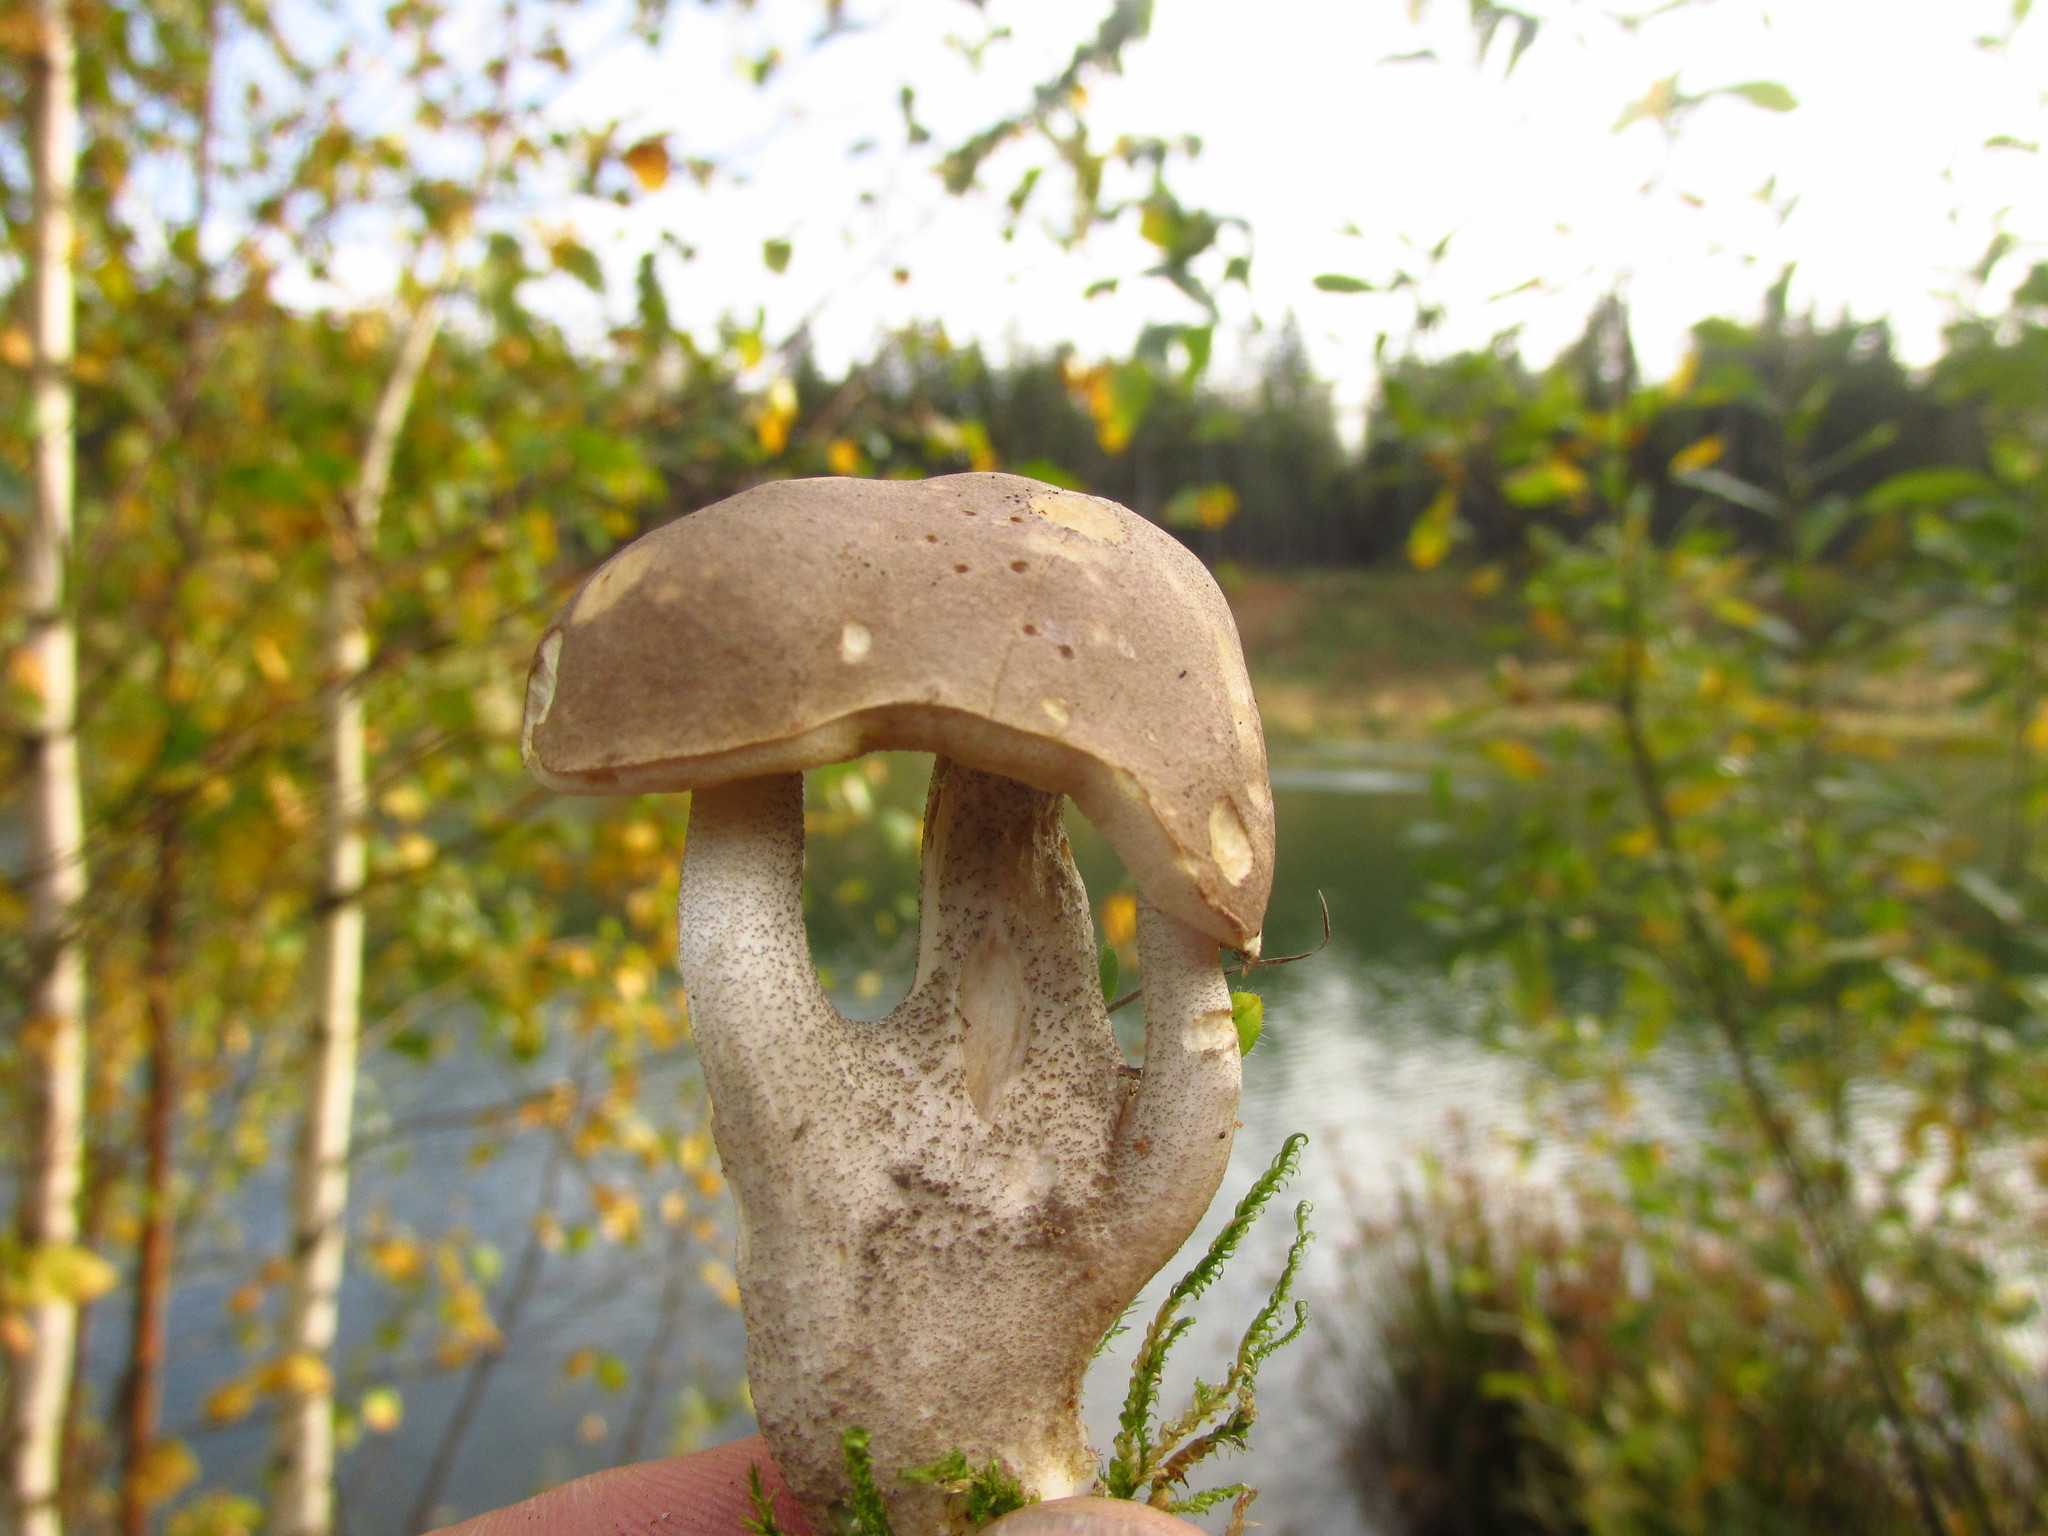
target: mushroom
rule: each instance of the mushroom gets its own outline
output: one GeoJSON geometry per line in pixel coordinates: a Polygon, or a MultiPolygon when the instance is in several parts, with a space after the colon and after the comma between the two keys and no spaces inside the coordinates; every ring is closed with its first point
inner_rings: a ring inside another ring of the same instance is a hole
{"type": "Polygon", "coordinates": [[[753,1404],[778,1465],[819,1530],[847,1493],[841,1433],[865,1427],[897,1532],[950,1530],[947,1496],[896,1477],[960,1450],[977,1466],[998,1459],[1034,1498],[1072,1495],[1092,1472],[1079,1411],[1083,1376],[1101,1337],[1202,1216],[1226,1169],[1241,1073],[1219,943],[1255,955],[1272,873],[1272,806],[1260,728],[1229,608],[1201,563],[1159,528],[1114,503],[1013,475],[975,473],[907,483],[818,478],[761,485],[642,536],[594,572],[543,637],[529,683],[523,751],[544,785],[577,794],[693,791],[679,902],[681,972],[739,1227],[739,1272],[753,1404]],[[918,963],[908,996],[882,1021],[847,1021],[826,998],[807,948],[800,903],[804,837],[801,772],[880,748],[936,754],[924,825],[918,963]],[[1064,794],[1106,835],[1137,883],[1146,1026],[1143,1070],[1126,1067],[1100,996],[1088,906],[1061,823],[1064,794]]]}

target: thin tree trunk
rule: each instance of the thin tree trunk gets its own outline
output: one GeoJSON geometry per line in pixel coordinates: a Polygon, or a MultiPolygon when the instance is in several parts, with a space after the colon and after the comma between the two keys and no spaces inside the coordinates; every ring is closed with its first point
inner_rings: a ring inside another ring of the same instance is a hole
{"type": "Polygon", "coordinates": [[[315,1022],[304,1066],[304,1113],[294,1166],[291,1274],[281,1341],[282,1383],[276,1477],[269,1515],[272,1536],[328,1536],[333,1524],[334,1431],[331,1362],[343,1268],[349,1158],[358,1051],[364,936],[366,757],[362,687],[370,652],[366,610],[368,563],[401,429],[442,320],[442,290],[437,287],[414,312],[382,391],[346,512],[339,567],[329,588],[324,673],[329,691],[325,714],[328,766],[320,985],[315,1022]]]}
{"type": "Polygon", "coordinates": [[[653,1335],[641,1356],[640,1378],[614,1460],[617,1465],[631,1464],[640,1458],[648,1426],[659,1395],[667,1355],[677,1330],[688,1290],[684,1264],[688,1229],[679,1220],[670,1232],[665,1259],[664,1283],[657,1311],[657,1320],[653,1335]]]}
{"type": "MultiPolygon", "coordinates": [[[[75,1390],[69,1394],[62,1437],[59,1507],[61,1518],[68,1523],[78,1519],[107,1455],[107,1446],[89,1391],[75,1390]]],[[[80,1201],[78,1246],[90,1252],[100,1253],[106,1230],[108,1209],[125,1174],[123,1159],[117,1151],[96,1152],[88,1132],[80,1201]]],[[[71,1378],[74,1383],[88,1381],[95,1333],[95,1308],[80,1307],[73,1339],[71,1378]]]]}
{"type": "Polygon", "coordinates": [[[148,918],[149,948],[147,983],[148,1079],[143,1125],[144,1154],[143,1227],[138,1253],[129,1367],[121,1407],[125,1435],[119,1523],[123,1536],[147,1536],[150,1510],[144,1472],[159,1435],[162,1379],[167,1340],[167,1315],[173,1277],[174,1227],[172,1184],[179,1073],[173,991],[177,963],[176,928],[180,870],[179,828],[173,819],[158,839],[158,859],[148,918]]]}
{"type": "MultiPolygon", "coordinates": [[[[79,141],[74,40],[67,0],[33,0],[40,44],[32,61],[31,148],[33,191],[31,294],[33,509],[21,560],[29,627],[24,660],[41,705],[27,731],[31,786],[26,814],[32,887],[31,941],[41,963],[24,1038],[33,1099],[31,1158],[21,1190],[18,1223],[23,1244],[30,1249],[68,1248],[77,1242],[77,1202],[83,1159],[85,968],[75,917],[85,891],[82,800],[75,729],[77,646],[67,600],[67,577],[74,521],[74,203],[79,141]]],[[[59,1536],[62,1433],[70,1390],[78,1301],[59,1294],[39,1301],[28,1312],[32,1339],[15,1362],[8,1442],[7,1493],[20,1536],[59,1536]]]]}

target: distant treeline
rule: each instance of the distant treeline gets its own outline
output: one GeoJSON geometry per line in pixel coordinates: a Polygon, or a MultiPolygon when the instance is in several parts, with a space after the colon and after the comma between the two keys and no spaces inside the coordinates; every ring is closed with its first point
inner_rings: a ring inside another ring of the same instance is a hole
{"type": "MultiPolygon", "coordinates": [[[[1514,557],[1535,527],[1586,528],[1612,512],[1549,444],[1571,436],[1575,413],[1626,397],[1639,382],[1624,309],[1612,301],[1595,310],[1583,337],[1546,368],[1529,365],[1510,332],[1485,349],[1391,363],[1370,409],[1363,448],[1347,446],[1329,385],[1316,376],[1294,325],[1273,332],[1250,381],[1227,385],[1156,356],[1087,368],[1068,349],[993,363],[978,346],[953,346],[935,329],[903,331],[842,377],[826,376],[799,346],[779,427],[773,395],[755,420],[772,452],[744,466],[744,473],[930,474],[996,466],[1096,490],[1174,528],[1205,558],[1266,567],[1362,565],[1417,556],[1435,564],[1416,527],[1433,513],[1474,560],[1514,557]]],[[[1767,549],[1780,533],[1773,506],[1817,478],[1850,496],[1907,469],[1982,461],[1973,413],[1898,361],[1885,323],[1825,322],[1788,313],[1781,284],[1755,323],[1709,320],[1694,327],[1695,355],[1638,441],[1637,483],[1654,486],[1660,526],[1710,514],[1746,544],[1767,549]],[[1786,462],[1778,403],[1796,400],[1799,462],[1786,462]]],[[[725,477],[676,466],[671,513],[702,503],[725,477]]]]}

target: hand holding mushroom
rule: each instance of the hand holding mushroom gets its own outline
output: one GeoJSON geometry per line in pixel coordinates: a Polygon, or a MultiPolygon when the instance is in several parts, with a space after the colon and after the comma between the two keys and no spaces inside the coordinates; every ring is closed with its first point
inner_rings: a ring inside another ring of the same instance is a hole
{"type": "Polygon", "coordinates": [[[1100,1336],[1200,1220],[1229,1159],[1240,1066],[1217,944],[1254,952],[1271,879],[1272,811],[1260,728],[1228,609],[1205,569],[1172,538],[1119,506],[1016,476],[971,473],[922,482],[795,481],[766,484],[649,533],[599,568],[544,637],[528,692],[526,761],[542,783],[578,794],[694,790],[680,901],[682,973],[738,1219],[751,1388],[764,1435],[818,1529],[846,1494],[840,1433],[866,1427],[899,1536],[948,1529],[945,1495],[894,1478],[960,1450],[977,1466],[998,1458],[1034,1498],[1072,1494],[1090,1472],[1080,1418],[1081,1381],[1100,1336]],[[885,1020],[851,1023],[824,997],[808,952],[801,915],[802,770],[885,748],[937,753],[925,824],[919,964],[909,995],[885,1020]],[[1142,1073],[1125,1067],[1098,991],[1088,907],[1059,818],[1067,794],[1116,847],[1138,884],[1147,1033],[1142,1073]]]}

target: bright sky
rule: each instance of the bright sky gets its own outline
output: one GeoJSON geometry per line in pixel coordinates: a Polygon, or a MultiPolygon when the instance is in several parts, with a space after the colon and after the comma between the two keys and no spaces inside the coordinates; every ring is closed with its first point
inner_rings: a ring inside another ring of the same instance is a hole
{"type": "MultiPolygon", "coordinates": [[[[1619,281],[1632,303],[1641,355],[1653,375],[1675,365],[1689,323],[1710,313],[1749,315],[1783,264],[1796,261],[1795,304],[1892,320],[1907,358],[1928,360],[1957,302],[1994,308],[2048,239],[2048,160],[1988,139],[2047,140],[2048,16],[2021,27],[2003,51],[1977,41],[2009,29],[2011,0],[1680,0],[1633,30],[1596,2],[1524,0],[1546,27],[1505,80],[1508,27],[1480,62],[1462,0],[1434,0],[1415,21],[1405,0],[1158,0],[1154,32],[1091,100],[1099,140],[1127,132],[1200,135],[1205,151],[1178,175],[1185,196],[1251,224],[1253,292],[1226,305],[1239,342],[1218,352],[1227,371],[1251,324],[1297,315],[1317,364],[1354,407],[1369,393],[1375,338],[1407,331],[1410,299],[1317,292],[1314,276],[1339,271],[1380,282],[1452,237],[1423,292],[1450,317],[1434,347],[1472,344],[1513,325],[1539,360],[1576,334],[1592,301],[1619,281]],[[1673,73],[1682,92],[1768,79],[1787,85],[1801,106],[1778,114],[1725,95],[1707,100],[1672,138],[1651,121],[1612,131],[1624,106],[1673,73]],[[1980,294],[1965,275],[2001,228],[2019,242],[1980,294]],[[1427,48],[1439,61],[1385,62],[1427,48]]],[[[1195,316],[1164,284],[1126,281],[1112,297],[1082,298],[1091,280],[1142,271],[1149,249],[1125,233],[1066,256],[1041,232],[1058,199],[1011,244],[999,239],[1000,199],[1016,169],[999,165],[985,195],[948,200],[925,160],[906,153],[896,85],[917,83],[917,114],[943,145],[1020,102],[1097,23],[1104,0],[848,0],[865,29],[811,48],[819,6],[768,3],[745,15],[684,4],[660,59],[622,47],[559,108],[584,122],[623,118],[630,134],[667,131],[678,154],[715,152],[743,168],[745,182],[700,189],[684,175],[627,210],[592,202],[574,215],[619,276],[665,231],[699,250],[663,268],[678,321],[707,330],[720,314],[764,307],[771,337],[808,317],[828,368],[867,352],[883,327],[936,318],[956,337],[1043,348],[1070,339],[1091,355],[1125,348],[1145,320],[1195,316]],[[790,60],[762,90],[743,78],[736,61],[778,42],[790,60]],[[979,39],[994,25],[1016,31],[986,48],[978,73],[945,38],[979,39]],[[795,258],[780,276],[760,259],[765,239],[791,239],[795,258]]]]}

